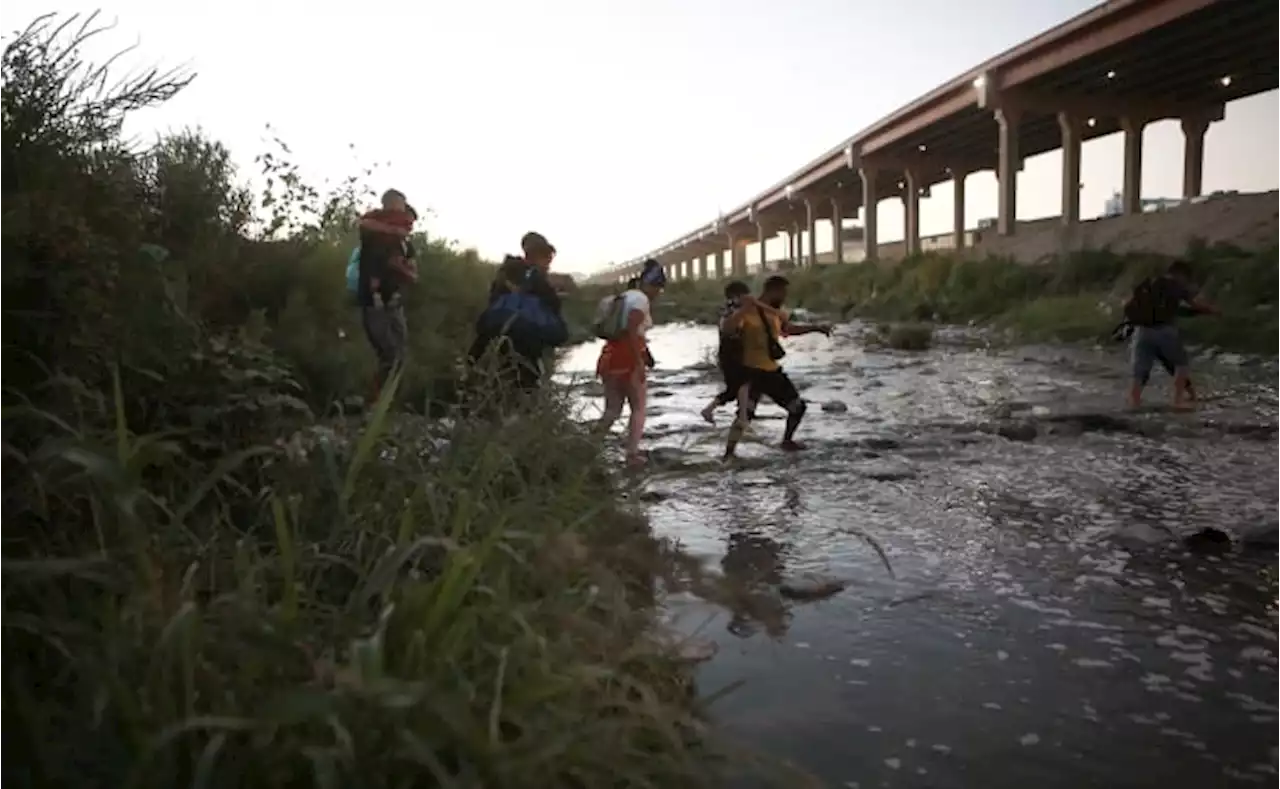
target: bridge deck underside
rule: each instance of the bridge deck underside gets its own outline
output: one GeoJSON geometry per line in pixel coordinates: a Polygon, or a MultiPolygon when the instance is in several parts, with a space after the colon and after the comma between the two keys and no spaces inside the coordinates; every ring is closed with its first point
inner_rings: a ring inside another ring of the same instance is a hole
{"type": "MultiPolygon", "coordinates": [[[[1069,64],[1019,87],[1043,96],[1068,96],[1075,100],[1101,99],[1108,105],[1131,102],[1213,106],[1275,89],[1280,85],[1280,65],[1275,54],[1280,47],[1280,34],[1275,7],[1261,0],[1223,0],[1205,9],[1069,64]],[[1223,77],[1230,77],[1230,85],[1222,85],[1223,77]]],[[[978,107],[976,103],[905,138],[877,153],[886,157],[914,157],[922,148],[939,167],[921,173],[921,187],[949,180],[948,162],[978,164],[983,169],[995,168],[998,150],[998,127],[991,110],[978,107]]],[[[1061,132],[1055,115],[1028,113],[1019,124],[1019,150],[1025,158],[1060,148],[1061,132]]],[[[807,188],[808,194],[839,197],[847,217],[862,204],[862,186],[857,174],[846,169],[807,188]]],[[[785,228],[806,215],[798,200],[763,212],[766,223],[785,228]]],[[[1080,130],[1085,141],[1120,131],[1120,118],[1100,115],[1080,130]]],[[[879,179],[878,200],[902,195],[902,179],[889,174],[879,179]]]]}

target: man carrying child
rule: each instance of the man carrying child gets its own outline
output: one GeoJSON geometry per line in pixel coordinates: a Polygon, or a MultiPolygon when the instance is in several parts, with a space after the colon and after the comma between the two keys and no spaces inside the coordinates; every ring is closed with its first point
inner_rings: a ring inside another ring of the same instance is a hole
{"type": "Polygon", "coordinates": [[[407,241],[417,217],[416,213],[407,203],[404,194],[393,189],[382,195],[381,208],[363,214],[359,223],[360,239],[359,276],[357,298],[361,308],[363,329],[377,357],[377,368],[373,396],[375,401],[390,375],[404,360],[407,343],[407,329],[401,295],[401,286],[418,280],[417,267],[413,260],[413,248],[407,241]]]}

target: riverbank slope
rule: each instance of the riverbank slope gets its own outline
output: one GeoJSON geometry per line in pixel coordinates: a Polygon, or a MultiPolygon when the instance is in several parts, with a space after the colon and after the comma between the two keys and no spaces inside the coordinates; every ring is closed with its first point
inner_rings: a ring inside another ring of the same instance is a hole
{"type": "Polygon", "coordinates": [[[374,196],[353,182],[329,194],[304,182],[282,143],[261,156],[266,194],[243,189],[225,148],[195,132],[178,132],[138,151],[120,136],[125,115],[178,94],[191,76],[145,72],[104,89],[82,46],[94,26],[46,16],[7,44],[3,56],[4,452],[4,776],[17,786],[142,787],[211,786],[513,787],[706,786],[715,778],[686,664],[658,630],[653,579],[665,549],[643,518],[619,505],[621,492],[552,389],[534,411],[515,423],[427,421],[402,409],[428,410],[438,380],[450,387],[493,271],[473,254],[420,237],[420,264],[431,284],[407,291],[411,363],[364,422],[343,419],[340,403],[369,390],[373,360],[342,282],[356,215],[374,196]]]}

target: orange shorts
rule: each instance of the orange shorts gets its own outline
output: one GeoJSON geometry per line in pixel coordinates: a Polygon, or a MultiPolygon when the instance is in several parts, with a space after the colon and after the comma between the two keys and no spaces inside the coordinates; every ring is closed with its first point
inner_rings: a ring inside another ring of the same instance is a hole
{"type": "Polygon", "coordinates": [[[601,352],[597,366],[597,374],[602,377],[610,377],[627,376],[634,373],[638,369],[643,369],[644,363],[643,358],[637,358],[628,337],[623,339],[607,341],[601,352]]]}

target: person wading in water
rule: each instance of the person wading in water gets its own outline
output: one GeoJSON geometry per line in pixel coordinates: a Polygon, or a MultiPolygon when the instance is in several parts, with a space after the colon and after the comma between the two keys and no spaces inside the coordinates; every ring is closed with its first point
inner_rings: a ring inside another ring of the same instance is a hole
{"type": "Polygon", "coordinates": [[[606,433],[620,416],[625,401],[630,411],[626,444],[626,459],[629,466],[641,465],[644,460],[639,449],[644,430],[647,388],[647,369],[654,365],[645,338],[648,329],[652,327],[651,303],[662,291],[667,281],[662,266],[652,259],[646,261],[636,287],[618,297],[615,312],[618,329],[605,343],[596,368],[604,387],[604,411],[594,430],[599,433],[606,433]]]}
{"type": "Polygon", "coordinates": [[[806,412],[806,405],[790,378],[782,369],[779,361],[785,354],[778,337],[818,333],[830,336],[831,327],[827,325],[792,324],[787,313],[782,307],[786,298],[789,282],[784,276],[776,275],[766,279],[759,300],[746,296],[742,297],[740,307],[728,320],[730,326],[736,328],[742,339],[742,360],[747,382],[745,396],[740,398],[738,416],[730,430],[724,456],[726,460],[734,457],[737,445],[762,396],[768,397],[788,413],[781,448],[785,451],[796,451],[805,448],[793,438],[806,412]]]}
{"type": "Polygon", "coordinates": [[[724,389],[712,399],[701,412],[702,419],[714,425],[714,412],[718,407],[738,401],[742,387],[746,385],[746,373],[742,363],[742,349],[741,340],[737,327],[730,325],[730,318],[736,315],[741,306],[742,299],[750,294],[749,286],[744,282],[735,280],[726,285],[724,291],[725,300],[720,309],[718,316],[719,340],[717,352],[717,364],[725,384],[724,389]]]}
{"type": "Polygon", "coordinates": [[[1190,383],[1188,355],[1175,323],[1181,307],[1185,304],[1196,313],[1219,314],[1217,308],[1199,298],[1189,284],[1190,268],[1184,261],[1174,261],[1165,274],[1143,280],[1136,287],[1124,306],[1125,319],[1134,327],[1131,349],[1132,378],[1127,399],[1128,406],[1135,409],[1141,406],[1142,394],[1155,363],[1159,362],[1168,369],[1172,369],[1174,381],[1173,407],[1182,411],[1191,408],[1194,401],[1194,390],[1190,383]]]}

